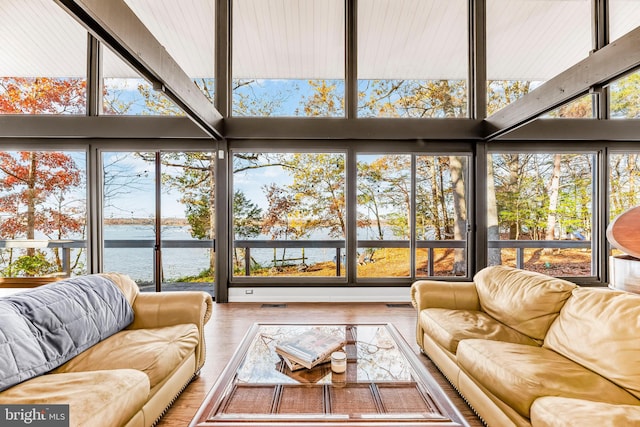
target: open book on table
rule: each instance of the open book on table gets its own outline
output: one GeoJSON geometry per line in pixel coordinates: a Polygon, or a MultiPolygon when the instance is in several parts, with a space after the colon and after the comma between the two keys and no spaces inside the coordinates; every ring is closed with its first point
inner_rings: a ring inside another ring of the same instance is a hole
{"type": "Polygon", "coordinates": [[[275,349],[276,352],[287,361],[291,370],[299,369],[298,365],[310,369],[319,364],[327,361],[330,357],[332,352],[342,349],[346,342],[343,335],[330,334],[317,328],[313,328],[300,334],[277,343],[275,349]]]}

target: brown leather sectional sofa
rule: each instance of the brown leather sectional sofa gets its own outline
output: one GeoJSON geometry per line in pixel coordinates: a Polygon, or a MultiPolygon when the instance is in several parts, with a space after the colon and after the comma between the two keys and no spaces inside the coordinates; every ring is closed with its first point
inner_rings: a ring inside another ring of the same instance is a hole
{"type": "Polygon", "coordinates": [[[412,303],[418,311],[417,341],[421,349],[438,367],[489,427],[640,426],[640,296],[610,289],[579,287],[570,282],[541,274],[502,266],[487,267],[476,274],[472,282],[457,283],[425,280],[414,283],[411,290],[412,303]]]}
{"type": "MultiPolygon", "coordinates": [[[[211,296],[204,292],[139,293],[137,284],[127,276],[119,274],[100,274],[115,283],[133,309],[133,322],[121,330],[106,338],[50,371],[18,383],[0,392],[0,404],[69,404],[70,426],[104,427],[127,426],[152,426],[199,371],[205,360],[204,326],[210,317],[213,305],[211,296]]],[[[45,287],[37,288],[39,292],[46,291],[45,287]]]]}

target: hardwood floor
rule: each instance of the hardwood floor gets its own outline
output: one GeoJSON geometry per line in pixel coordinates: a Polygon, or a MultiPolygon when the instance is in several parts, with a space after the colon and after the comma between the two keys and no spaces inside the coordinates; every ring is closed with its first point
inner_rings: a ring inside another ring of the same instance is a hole
{"type": "MultiPolygon", "coordinates": [[[[159,422],[157,426],[184,426],[188,425],[219,375],[230,359],[249,328],[254,322],[303,322],[307,323],[338,322],[352,323],[377,322],[392,322],[418,355],[419,349],[415,340],[416,311],[408,305],[399,307],[389,306],[383,303],[287,303],[285,308],[255,303],[214,304],[212,317],[205,327],[206,335],[207,359],[200,376],[189,385],[159,422]]],[[[420,353],[419,358],[433,375],[445,392],[467,420],[471,427],[480,427],[484,425],[428,358],[420,353]]]]}

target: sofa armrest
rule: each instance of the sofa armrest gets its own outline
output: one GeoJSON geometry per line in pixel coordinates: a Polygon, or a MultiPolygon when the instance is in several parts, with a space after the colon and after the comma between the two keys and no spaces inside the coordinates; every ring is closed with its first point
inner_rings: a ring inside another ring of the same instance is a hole
{"type": "Polygon", "coordinates": [[[480,305],[478,296],[474,282],[449,282],[434,280],[421,280],[413,283],[411,289],[411,302],[418,312],[426,308],[441,308],[471,310],[480,310],[480,305]]]}
{"type": "Polygon", "coordinates": [[[196,349],[196,365],[199,370],[204,363],[206,352],[204,326],[210,318],[212,313],[213,303],[211,295],[205,292],[193,291],[173,291],[162,293],[142,293],[138,294],[133,304],[134,320],[128,329],[156,328],[181,324],[196,324],[199,334],[199,343],[196,349]]]}

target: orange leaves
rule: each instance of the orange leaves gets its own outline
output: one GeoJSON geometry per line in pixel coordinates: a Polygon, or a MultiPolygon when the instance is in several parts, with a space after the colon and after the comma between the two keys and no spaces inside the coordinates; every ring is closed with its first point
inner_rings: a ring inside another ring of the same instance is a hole
{"type": "Polygon", "coordinates": [[[40,77],[36,78],[26,77],[2,77],[0,81],[0,114],[83,114],[86,110],[86,80],[77,78],[52,78],[40,77]]]}
{"type": "Polygon", "coordinates": [[[14,238],[20,236],[33,236],[35,231],[60,235],[81,230],[84,222],[83,217],[72,210],[63,206],[64,198],[81,184],[82,174],[69,155],[59,152],[0,152],[0,214],[8,218],[0,223],[0,238],[14,238]]]}

